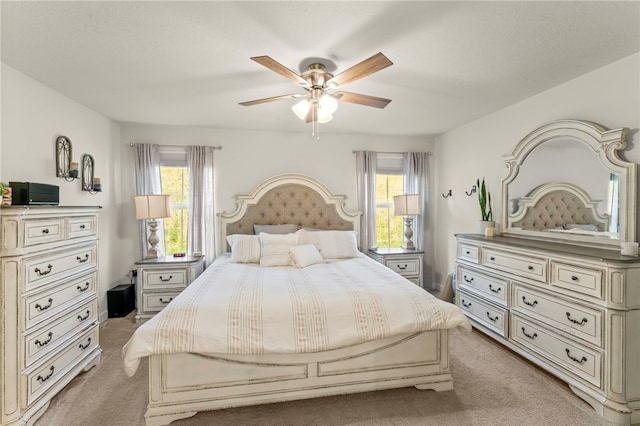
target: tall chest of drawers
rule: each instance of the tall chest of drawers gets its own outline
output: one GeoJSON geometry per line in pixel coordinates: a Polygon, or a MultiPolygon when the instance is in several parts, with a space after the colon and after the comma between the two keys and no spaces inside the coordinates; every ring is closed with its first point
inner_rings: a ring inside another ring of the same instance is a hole
{"type": "Polygon", "coordinates": [[[33,424],[48,406],[51,399],[78,374],[99,362],[101,350],[99,346],[97,292],[98,207],[13,206],[0,208],[0,371],[0,426],[33,424]]]}
{"type": "Polygon", "coordinates": [[[640,258],[620,255],[619,251],[507,237],[486,237],[479,235],[457,235],[456,283],[457,287],[456,303],[470,319],[475,327],[568,383],[572,391],[589,403],[606,420],[619,424],[640,424],[640,258]]]}

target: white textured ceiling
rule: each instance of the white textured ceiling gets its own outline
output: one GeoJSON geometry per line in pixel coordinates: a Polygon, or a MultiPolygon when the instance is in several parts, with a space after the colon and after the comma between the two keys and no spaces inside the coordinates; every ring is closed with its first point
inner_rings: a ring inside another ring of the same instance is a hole
{"type": "Polygon", "coordinates": [[[395,65],[344,87],[348,91],[393,99],[385,110],[342,103],[331,123],[322,126],[322,133],[438,134],[640,51],[640,1],[536,2],[418,2],[269,2],[106,1],[102,2],[15,2],[3,0],[1,4],[1,61],[115,121],[125,122],[306,132],[309,126],[296,118],[290,110],[293,99],[243,108],[238,102],[303,91],[293,83],[250,60],[250,56],[268,55],[292,70],[299,71],[299,64],[309,57],[328,58],[336,64],[336,74],[381,50],[395,65]]]}

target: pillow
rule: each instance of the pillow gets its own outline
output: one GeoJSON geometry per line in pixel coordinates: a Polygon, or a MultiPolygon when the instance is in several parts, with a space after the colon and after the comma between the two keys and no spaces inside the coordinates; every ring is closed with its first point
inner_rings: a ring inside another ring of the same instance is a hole
{"type": "Polygon", "coordinates": [[[299,226],[295,224],[268,225],[263,225],[253,224],[254,234],[259,235],[260,233],[275,234],[287,234],[294,233],[298,230],[299,226]]]}
{"type": "Polygon", "coordinates": [[[259,236],[255,235],[235,234],[227,236],[227,240],[231,248],[231,262],[240,263],[259,263],[261,250],[259,236]]]}
{"type": "Polygon", "coordinates": [[[312,232],[304,230],[300,230],[295,233],[299,236],[299,245],[311,244],[315,245],[324,259],[336,259],[357,257],[359,253],[357,245],[356,233],[353,231],[318,231],[312,232]]]}
{"type": "Polygon", "coordinates": [[[261,233],[259,236],[260,240],[260,266],[290,266],[293,264],[290,250],[292,247],[297,245],[298,237],[296,234],[284,234],[286,235],[261,233]]]}
{"type": "Polygon", "coordinates": [[[598,230],[596,226],[592,224],[566,224],[564,228],[568,230],[577,229],[587,231],[592,231],[597,232],[598,230]]]}
{"type": "Polygon", "coordinates": [[[311,244],[302,245],[291,247],[290,251],[292,256],[293,260],[295,266],[303,268],[314,264],[323,262],[323,258],[318,250],[315,245],[311,244]]]}

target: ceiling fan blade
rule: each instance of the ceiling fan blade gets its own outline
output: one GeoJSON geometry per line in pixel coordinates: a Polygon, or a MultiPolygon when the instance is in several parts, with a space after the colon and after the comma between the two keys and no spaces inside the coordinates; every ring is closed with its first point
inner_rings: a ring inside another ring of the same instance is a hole
{"type": "Polygon", "coordinates": [[[380,52],[357,64],[337,75],[327,81],[327,85],[329,86],[333,85],[342,86],[367,76],[394,64],[385,56],[380,52]]]}
{"type": "Polygon", "coordinates": [[[270,102],[292,98],[295,98],[304,96],[306,95],[296,94],[287,94],[289,95],[284,95],[266,98],[255,100],[238,103],[240,104],[238,105],[249,106],[270,102]]]}
{"type": "Polygon", "coordinates": [[[249,58],[269,69],[294,82],[299,85],[304,87],[308,87],[309,83],[299,75],[294,72],[268,56],[259,56],[255,57],[249,58]]]}
{"type": "Polygon", "coordinates": [[[380,108],[384,108],[392,101],[389,99],[382,98],[366,95],[353,93],[340,91],[335,93],[336,98],[341,101],[363,105],[373,107],[380,108]]]}
{"type": "Polygon", "coordinates": [[[306,123],[314,122],[318,120],[318,104],[314,102],[310,104],[310,107],[306,117],[306,123]]]}

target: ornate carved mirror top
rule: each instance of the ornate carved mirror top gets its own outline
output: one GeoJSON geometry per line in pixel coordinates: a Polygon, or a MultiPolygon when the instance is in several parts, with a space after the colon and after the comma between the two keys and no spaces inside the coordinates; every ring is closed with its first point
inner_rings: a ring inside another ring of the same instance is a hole
{"type": "Polygon", "coordinates": [[[636,183],[637,165],[620,159],[618,152],[626,147],[625,138],[628,128],[609,130],[591,122],[572,120],[560,120],[543,125],[529,134],[517,144],[512,153],[504,156],[509,172],[502,182],[502,232],[513,236],[549,240],[557,240],[581,244],[619,246],[621,241],[636,241],[636,215],[637,193],[636,183]]]}

